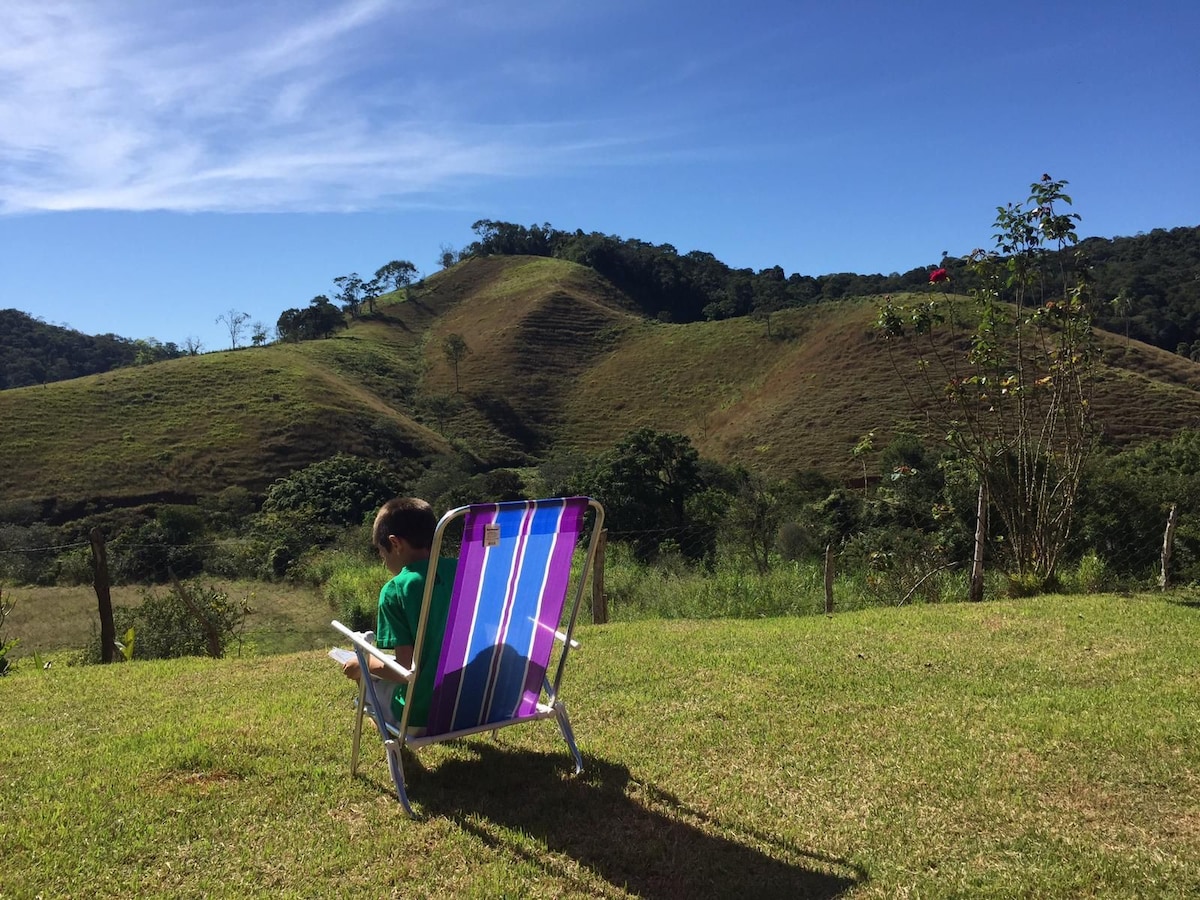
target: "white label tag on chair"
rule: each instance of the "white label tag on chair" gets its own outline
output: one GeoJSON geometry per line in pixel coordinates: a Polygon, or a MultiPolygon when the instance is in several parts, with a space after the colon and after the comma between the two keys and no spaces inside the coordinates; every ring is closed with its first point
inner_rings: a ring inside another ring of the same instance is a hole
{"type": "Polygon", "coordinates": [[[500,541],[500,527],[497,523],[485,524],[484,535],[484,547],[494,547],[499,545],[500,541]]]}

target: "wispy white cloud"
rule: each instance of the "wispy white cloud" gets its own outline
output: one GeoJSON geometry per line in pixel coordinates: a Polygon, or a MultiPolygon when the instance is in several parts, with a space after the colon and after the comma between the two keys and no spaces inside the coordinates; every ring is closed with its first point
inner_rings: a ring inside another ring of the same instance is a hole
{"type": "MultiPolygon", "coordinates": [[[[5,0],[0,6],[0,213],[81,209],[215,211],[336,210],[379,208],[476,178],[509,177],[617,159],[622,148],[643,151],[645,142],[625,125],[493,118],[488,126],[431,104],[430,83],[417,67],[396,67],[404,40],[412,44],[422,8],[394,0],[299,0],[273,8],[273,17],[240,0],[210,4],[201,10],[123,0],[5,0]]],[[[539,69],[538,80],[553,82],[552,75],[539,69]]]]}

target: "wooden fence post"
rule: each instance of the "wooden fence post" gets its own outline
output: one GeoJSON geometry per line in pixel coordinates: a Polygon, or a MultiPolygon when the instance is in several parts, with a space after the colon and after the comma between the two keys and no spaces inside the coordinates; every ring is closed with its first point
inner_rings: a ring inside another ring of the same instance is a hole
{"type": "Polygon", "coordinates": [[[986,484],[981,482],[978,495],[977,520],[974,543],[974,549],[969,588],[969,602],[980,602],[983,598],[983,561],[987,527],[987,506],[988,502],[986,484]]]}
{"type": "Polygon", "coordinates": [[[606,624],[608,620],[607,599],[604,590],[604,579],[605,555],[607,540],[607,529],[603,529],[594,537],[597,542],[593,561],[592,578],[592,611],[594,624],[606,624]]]}
{"type": "Polygon", "coordinates": [[[98,601],[100,624],[101,658],[103,663],[112,663],[116,655],[116,635],[111,598],[105,539],[99,527],[91,529],[89,536],[91,544],[95,591],[98,601]]]}
{"type": "Polygon", "coordinates": [[[835,575],[835,555],[833,551],[833,544],[831,543],[826,546],[824,568],[825,610],[825,614],[831,614],[834,610],[833,584],[835,575]]]}
{"type": "Polygon", "coordinates": [[[1166,590],[1170,582],[1170,573],[1169,569],[1173,548],[1173,542],[1177,519],[1177,506],[1172,504],[1169,513],[1163,541],[1161,556],[1161,570],[1158,582],[1161,590],[1166,590]]]}

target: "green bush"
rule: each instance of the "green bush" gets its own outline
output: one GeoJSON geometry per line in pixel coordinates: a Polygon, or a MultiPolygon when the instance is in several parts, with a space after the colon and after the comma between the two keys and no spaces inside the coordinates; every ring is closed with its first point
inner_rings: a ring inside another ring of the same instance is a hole
{"type": "MultiPolygon", "coordinates": [[[[233,641],[239,640],[250,609],[246,600],[232,600],[226,592],[216,587],[194,583],[177,583],[164,592],[143,591],[141,604],[134,607],[117,607],[114,611],[114,623],[118,634],[126,634],[132,629],[134,636],[132,658],[145,660],[197,656],[223,657],[233,641]]],[[[99,635],[95,635],[87,652],[87,658],[96,663],[101,659],[99,635]]]]}
{"type": "Polygon", "coordinates": [[[382,504],[400,492],[402,479],[383,464],[344,454],[339,454],[329,459],[312,464],[272,484],[262,506],[263,513],[273,513],[336,526],[359,525],[382,504]]]}
{"type": "Polygon", "coordinates": [[[0,578],[12,584],[53,584],[54,550],[47,549],[61,542],[61,536],[56,529],[40,524],[29,525],[0,524],[0,560],[0,578]]]}
{"type": "Polygon", "coordinates": [[[194,576],[203,571],[205,563],[205,547],[197,541],[204,535],[204,523],[199,511],[193,508],[176,506],[162,508],[154,519],[129,532],[125,532],[110,544],[111,568],[114,580],[126,583],[165,583],[173,576],[183,578],[194,576]]]}
{"type": "Polygon", "coordinates": [[[376,625],[376,614],[380,589],[386,577],[381,579],[380,569],[376,566],[368,570],[347,568],[336,571],[323,586],[323,593],[342,623],[357,631],[375,630],[376,625]]]}
{"type": "Polygon", "coordinates": [[[63,552],[56,557],[54,568],[54,583],[60,585],[78,585],[93,584],[95,577],[93,566],[93,550],[89,547],[78,547],[63,552]]]}
{"type": "Polygon", "coordinates": [[[1074,570],[1068,573],[1063,580],[1065,587],[1072,592],[1081,593],[1099,593],[1115,589],[1118,585],[1118,578],[1106,561],[1095,552],[1091,551],[1083,555],[1077,563],[1074,570]]]}

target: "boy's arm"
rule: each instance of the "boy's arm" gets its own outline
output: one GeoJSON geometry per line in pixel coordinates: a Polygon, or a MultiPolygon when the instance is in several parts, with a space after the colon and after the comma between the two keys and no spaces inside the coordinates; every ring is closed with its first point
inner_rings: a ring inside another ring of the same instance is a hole
{"type": "MultiPolygon", "coordinates": [[[[370,675],[388,681],[400,681],[395,672],[387,667],[379,660],[374,657],[368,656],[368,664],[370,675]]],[[[396,661],[404,668],[411,669],[414,646],[406,645],[396,648],[395,653],[396,661]]],[[[357,656],[344,663],[343,672],[348,678],[357,681],[360,676],[360,668],[357,656]]]]}

